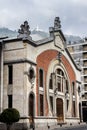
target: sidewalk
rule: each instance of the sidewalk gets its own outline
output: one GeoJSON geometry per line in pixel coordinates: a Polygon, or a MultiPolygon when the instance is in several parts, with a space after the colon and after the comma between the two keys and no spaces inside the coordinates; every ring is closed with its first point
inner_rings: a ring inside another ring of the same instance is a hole
{"type": "Polygon", "coordinates": [[[77,127],[86,125],[86,123],[76,123],[72,124],[63,124],[62,126],[62,124],[54,126],[53,126],[49,129],[51,130],[59,128],[59,129],[66,128],[64,129],[68,128],[73,127],[71,128],[75,127],[76,128],[77,127]]]}
{"type": "MultiPolygon", "coordinates": [[[[81,126],[87,125],[86,123],[80,123],[76,124],[78,123],[75,123],[71,124],[63,124],[52,126],[45,127],[41,127],[33,129],[34,130],[48,130],[61,129],[62,130],[62,128],[66,129],[72,127],[72,128],[75,127],[75,128],[81,126]]],[[[31,128],[31,130],[32,130],[32,129],[31,128]]]]}

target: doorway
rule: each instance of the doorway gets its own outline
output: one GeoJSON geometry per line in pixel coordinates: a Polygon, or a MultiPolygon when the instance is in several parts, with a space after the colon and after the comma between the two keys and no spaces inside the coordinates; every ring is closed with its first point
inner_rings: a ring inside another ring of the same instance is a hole
{"type": "Polygon", "coordinates": [[[34,123],[34,94],[31,93],[29,96],[29,110],[30,122],[31,127],[34,123]]]}
{"type": "Polygon", "coordinates": [[[56,101],[56,114],[58,118],[58,123],[64,122],[63,107],[63,100],[59,98],[57,98],[56,101]]]}

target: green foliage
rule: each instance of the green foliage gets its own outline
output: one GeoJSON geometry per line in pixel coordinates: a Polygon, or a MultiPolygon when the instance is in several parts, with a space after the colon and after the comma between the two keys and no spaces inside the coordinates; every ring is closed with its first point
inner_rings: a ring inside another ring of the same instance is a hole
{"type": "Polygon", "coordinates": [[[15,122],[18,122],[20,117],[20,114],[18,110],[14,108],[8,108],[4,110],[0,115],[0,122],[6,123],[7,124],[11,124],[15,122]]]}

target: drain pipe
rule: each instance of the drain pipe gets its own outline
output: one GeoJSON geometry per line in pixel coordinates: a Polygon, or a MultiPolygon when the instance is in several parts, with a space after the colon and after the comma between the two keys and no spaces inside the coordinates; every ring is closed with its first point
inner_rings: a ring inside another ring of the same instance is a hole
{"type": "Polygon", "coordinates": [[[0,101],[1,99],[0,103],[1,101],[0,112],[4,111],[3,110],[3,64],[4,66],[3,61],[3,43],[0,45],[2,45],[1,48],[1,69],[0,67],[1,71],[1,74],[0,72],[1,78],[1,87],[0,94],[1,92],[0,96],[1,94],[0,101]]]}

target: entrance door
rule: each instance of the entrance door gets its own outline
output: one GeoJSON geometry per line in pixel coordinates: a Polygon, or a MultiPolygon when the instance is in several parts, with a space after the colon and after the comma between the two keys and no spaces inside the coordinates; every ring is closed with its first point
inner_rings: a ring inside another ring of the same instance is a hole
{"type": "Polygon", "coordinates": [[[30,94],[29,99],[29,112],[30,120],[30,124],[33,124],[34,122],[34,118],[33,120],[34,114],[34,95],[32,94],[30,94]]]}
{"type": "Polygon", "coordinates": [[[58,123],[64,122],[62,121],[64,120],[63,113],[63,100],[58,98],[56,100],[56,112],[58,119],[58,123]]]}

